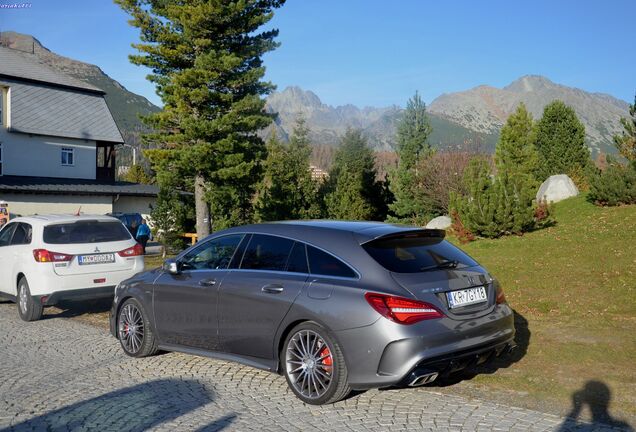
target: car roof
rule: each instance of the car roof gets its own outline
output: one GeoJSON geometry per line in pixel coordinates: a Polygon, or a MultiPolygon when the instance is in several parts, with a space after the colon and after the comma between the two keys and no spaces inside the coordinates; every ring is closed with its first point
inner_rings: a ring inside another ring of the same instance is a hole
{"type": "Polygon", "coordinates": [[[271,222],[241,226],[229,229],[225,232],[256,232],[283,235],[293,233],[293,236],[303,237],[306,235],[314,236],[329,233],[338,234],[349,233],[353,235],[360,244],[364,243],[371,240],[386,236],[403,232],[416,231],[422,231],[424,228],[413,226],[397,224],[392,224],[380,222],[356,221],[330,220],[292,220],[290,221],[283,221],[271,222]]]}
{"type": "Polygon", "coordinates": [[[46,214],[44,215],[21,216],[10,220],[10,222],[23,222],[31,224],[35,224],[46,225],[58,223],[70,223],[85,220],[110,221],[115,221],[119,222],[117,219],[110,216],[100,215],[89,215],[81,214],[83,215],[60,214],[46,214]]]}

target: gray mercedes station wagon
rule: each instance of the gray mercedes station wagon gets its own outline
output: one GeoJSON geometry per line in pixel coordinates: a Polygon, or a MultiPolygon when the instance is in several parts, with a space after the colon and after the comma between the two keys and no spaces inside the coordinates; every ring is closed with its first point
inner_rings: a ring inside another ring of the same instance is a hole
{"type": "Polygon", "coordinates": [[[506,354],[514,347],[513,312],[496,280],[474,260],[444,239],[444,231],[380,223],[328,221],[294,221],[241,226],[215,233],[165,263],[161,268],[143,273],[121,283],[116,289],[110,320],[111,332],[120,342],[125,353],[134,357],[148,356],[160,350],[176,351],[225,359],[284,374],[292,391],[304,402],[312,404],[332,403],[345,397],[352,390],[429,384],[437,378],[506,354]]]}

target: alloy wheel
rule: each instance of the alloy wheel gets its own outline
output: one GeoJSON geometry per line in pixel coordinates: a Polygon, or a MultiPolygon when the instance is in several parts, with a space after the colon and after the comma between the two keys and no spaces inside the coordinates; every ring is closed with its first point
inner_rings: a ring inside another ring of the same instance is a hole
{"type": "Polygon", "coordinates": [[[19,296],[19,306],[22,312],[26,314],[28,307],[28,296],[26,287],[24,285],[20,285],[19,296]]]}
{"type": "Polygon", "coordinates": [[[289,341],[286,352],[286,369],[291,382],[297,392],[309,399],[317,399],[323,396],[328,390],[333,378],[334,359],[331,351],[324,339],[317,333],[311,330],[299,330],[289,341]]]}
{"type": "Polygon", "coordinates": [[[122,309],[119,316],[119,327],[118,331],[120,340],[125,350],[132,354],[135,354],[139,352],[142,346],[144,339],[144,322],[142,314],[138,307],[132,303],[127,303],[122,309]]]}

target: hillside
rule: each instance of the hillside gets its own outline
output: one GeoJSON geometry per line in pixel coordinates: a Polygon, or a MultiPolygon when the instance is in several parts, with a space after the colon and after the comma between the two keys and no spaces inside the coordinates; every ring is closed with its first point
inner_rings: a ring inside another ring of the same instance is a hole
{"type": "MultiPolygon", "coordinates": [[[[278,135],[284,138],[289,135],[299,114],[304,116],[311,131],[311,139],[315,144],[328,145],[338,145],[338,138],[349,127],[362,129],[369,140],[370,145],[377,150],[392,150],[394,143],[396,123],[402,112],[402,108],[394,106],[380,108],[370,107],[360,108],[350,104],[334,107],[323,103],[317,95],[310,91],[305,90],[293,85],[271,95],[267,99],[267,111],[279,113],[276,125],[278,135]]],[[[430,119],[433,131],[429,141],[438,148],[461,145],[468,141],[477,143],[488,149],[493,149],[498,135],[498,131],[480,132],[472,130],[431,112],[430,119]]]]}
{"type": "MultiPolygon", "coordinates": [[[[613,153],[612,135],[621,132],[620,117],[628,117],[628,104],[609,95],[590,92],[557,84],[544,77],[527,75],[502,88],[483,86],[461,92],[444,94],[433,100],[428,109],[433,130],[430,141],[437,148],[462,146],[470,142],[492,152],[498,138],[498,133],[508,116],[520,102],[524,102],[536,118],[540,117],[544,106],[554,99],[560,99],[574,108],[586,128],[587,143],[594,154],[600,152],[613,153]]],[[[299,114],[303,114],[311,131],[311,139],[315,145],[334,146],[338,144],[339,138],[348,127],[361,128],[374,149],[385,151],[393,149],[396,123],[403,109],[397,106],[361,108],[350,104],[334,107],[323,103],[318,96],[310,91],[293,86],[271,95],[267,98],[266,110],[280,114],[275,124],[262,133],[267,138],[275,128],[280,137],[287,139],[299,114]]],[[[99,87],[106,92],[106,100],[120,129],[128,142],[138,146],[138,132],[144,128],[138,117],[160,109],[141,96],[132,93],[106,74],[97,66],[58,55],[45,47],[35,37],[8,31],[0,33],[0,41],[3,45],[31,53],[54,69],[99,87]]]]}
{"type": "MultiPolygon", "coordinates": [[[[487,369],[470,381],[461,383],[453,389],[477,396],[486,392],[496,398],[540,410],[553,410],[565,414],[572,406],[572,396],[589,381],[600,381],[609,387],[611,394],[610,414],[634,422],[636,418],[635,366],[636,346],[633,330],[636,323],[636,259],[631,251],[636,240],[636,205],[616,207],[598,207],[591,204],[582,195],[555,204],[556,226],[523,235],[491,240],[484,239],[460,246],[496,276],[501,283],[509,303],[515,310],[519,349],[513,356],[513,362],[501,363],[497,371],[487,369]]],[[[602,394],[597,401],[589,402],[602,404],[602,394]]]]}
{"type": "Polygon", "coordinates": [[[602,152],[611,153],[615,152],[612,142],[612,136],[623,131],[620,121],[620,117],[628,117],[628,103],[606,94],[592,93],[579,89],[557,84],[542,76],[528,75],[518,79],[502,89],[488,86],[479,86],[466,91],[441,95],[430,104],[430,113],[443,117],[466,128],[488,134],[498,132],[508,117],[516,108],[519,103],[523,101],[536,120],[541,117],[545,105],[554,100],[558,99],[573,107],[586,129],[586,137],[587,143],[594,153],[602,152]]]}

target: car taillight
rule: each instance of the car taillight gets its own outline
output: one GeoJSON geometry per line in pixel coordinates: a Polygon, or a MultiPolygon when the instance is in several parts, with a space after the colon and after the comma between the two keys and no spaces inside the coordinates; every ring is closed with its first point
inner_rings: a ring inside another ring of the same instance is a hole
{"type": "Polygon", "coordinates": [[[122,257],[130,257],[139,256],[143,255],[143,248],[141,244],[137,243],[132,247],[118,252],[118,254],[122,257]]]}
{"type": "Polygon", "coordinates": [[[401,297],[374,293],[366,293],[365,298],[370,305],[379,313],[386,318],[400,324],[413,324],[423,320],[441,318],[445,315],[436,308],[428,303],[401,297]]]}
{"type": "Polygon", "coordinates": [[[50,251],[43,249],[33,249],[33,255],[37,263],[38,262],[68,262],[72,260],[74,256],[72,255],[55,252],[50,251]]]}
{"type": "Polygon", "coordinates": [[[506,303],[506,298],[503,290],[499,284],[500,283],[496,283],[495,285],[496,293],[496,302],[497,304],[501,304],[506,303]]]}

